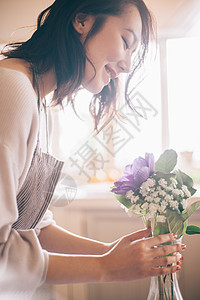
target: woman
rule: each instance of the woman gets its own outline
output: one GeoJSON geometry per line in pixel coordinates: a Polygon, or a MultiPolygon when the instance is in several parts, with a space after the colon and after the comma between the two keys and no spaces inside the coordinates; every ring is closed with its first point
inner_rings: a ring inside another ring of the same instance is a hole
{"type": "Polygon", "coordinates": [[[96,241],[77,236],[55,225],[47,209],[63,164],[47,153],[42,153],[40,148],[39,131],[40,114],[44,113],[42,100],[49,92],[54,91],[53,104],[61,104],[65,96],[73,105],[73,97],[77,90],[82,86],[94,94],[90,109],[97,130],[101,118],[105,125],[117,112],[116,106],[118,75],[122,73],[130,73],[129,80],[144,60],[152,30],[151,16],[142,0],[85,0],[56,0],[53,4],[41,13],[38,19],[37,30],[27,42],[10,45],[9,50],[2,52],[5,57],[0,63],[0,156],[1,160],[0,177],[1,193],[0,228],[0,293],[5,297],[18,292],[19,298],[28,299],[37,287],[44,283],[56,283],[103,282],[132,280],[176,271],[180,269],[179,259],[177,255],[165,256],[184,250],[185,245],[174,245],[155,248],[154,246],[176,239],[173,233],[149,238],[151,228],[125,236],[110,244],[96,241]],[[133,54],[137,50],[132,67],[131,62],[133,54]]]}

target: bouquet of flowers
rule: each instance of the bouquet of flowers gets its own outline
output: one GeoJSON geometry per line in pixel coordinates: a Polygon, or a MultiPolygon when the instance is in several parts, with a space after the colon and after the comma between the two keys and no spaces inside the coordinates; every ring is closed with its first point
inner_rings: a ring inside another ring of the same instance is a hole
{"type": "MultiPolygon", "coordinates": [[[[200,206],[200,201],[194,202],[187,210],[187,199],[193,195],[196,191],[193,186],[193,180],[186,174],[180,170],[174,170],[177,163],[177,153],[171,149],[164,152],[155,163],[153,154],[147,153],[145,154],[145,158],[139,157],[131,164],[125,167],[123,176],[117,180],[111,190],[117,199],[128,212],[133,212],[141,215],[146,226],[151,226],[153,236],[172,232],[176,234],[178,238],[182,237],[185,232],[188,234],[200,234],[200,228],[193,225],[187,226],[187,220],[200,206]]],[[[174,299],[172,295],[168,297],[164,284],[167,278],[160,278],[159,282],[163,284],[163,286],[159,286],[160,296],[158,299],[174,299]]],[[[173,284],[173,279],[171,274],[171,284],[173,284]]]]}
{"type": "Polygon", "coordinates": [[[177,163],[177,153],[173,150],[166,150],[155,163],[153,154],[147,153],[145,154],[145,158],[140,157],[134,160],[133,164],[127,165],[124,170],[124,175],[115,182],[111,191],[127,210],[142,215],[144,221],[147,226],[152,225],[154,236],[172,232],[176,234],[179,239],[185,232],[191,234],[200,233],[200,229],[196,226],[187,226],[187,220],[200,205],[200,201],[193,203],[187,211],[187,199],[193,195],[196,191],[193,187],[193,180],[187,175],[180,170],[173,170],[177,163]]]}

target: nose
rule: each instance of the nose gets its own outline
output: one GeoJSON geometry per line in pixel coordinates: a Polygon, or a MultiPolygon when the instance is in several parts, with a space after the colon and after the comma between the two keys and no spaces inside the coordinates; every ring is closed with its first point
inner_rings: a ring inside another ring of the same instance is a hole
{"type": "Polygon", "coordinates": [[[118,63],[119,73],[130,73],[131,69],[131,55],[127,52],[125,57],[121,60],[118,63]]]}

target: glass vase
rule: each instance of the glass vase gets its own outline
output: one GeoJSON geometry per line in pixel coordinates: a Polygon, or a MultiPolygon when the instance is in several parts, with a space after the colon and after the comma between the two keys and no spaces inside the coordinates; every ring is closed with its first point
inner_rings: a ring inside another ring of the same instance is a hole
{"type": "MultiPolygon", "coordinates": [[[[172,273],[174,274],[161,275],[156,277],[152,277],[150,282],[150,286],[149,293],[147,299],[148,300],[183,300],[183,298],[180,291],[177,277],[177,273],[172,273]]],[[[170,242],[156,246],[157,247],[161,247],[165,245],[174,244],[181,244],[182,242],[182,235],[180,238],[170,242]]]]}
{"type": "Polygon", "coordinates": [[[151,279],[149,293],[147,299],[148,300],[183,300],[179,287],[178,281],[177,278],[177,273],[172,273],[174,274],[160,275],[162,276],[152,277],[151,279]]]}

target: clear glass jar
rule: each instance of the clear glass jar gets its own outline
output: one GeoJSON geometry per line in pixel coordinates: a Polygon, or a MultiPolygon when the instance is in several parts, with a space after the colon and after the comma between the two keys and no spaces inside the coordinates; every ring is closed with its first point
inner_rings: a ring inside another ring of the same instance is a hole
{"type": "Polygon", "coordinates": [[[151,278],[150,287],[150,288],[147,300],[183,300],[179,287],[178,281],[177,278],[177,273],[172,273],[174,274],[161,275],[161,276],[153,277],[151,278]]]}
{"type": "MultiPolygon", "coordinates": [[[[162,276],[153,277],[151,278],[150,285],[149,293],[147,299],[148,300],[183,300],[183,298],[180,291],[177,277],[177,273],[172,273],[174,274],[160,275],[162,276]]],[[[171,244],[182,243],[182,237],[170,243],[171,244]]],[[[164,246],[164,245],[160,245],[157,247],[161,247],[164,246]]],[[[169,243],[164,244],[168,244],[170,244],[169,243]]]]}

